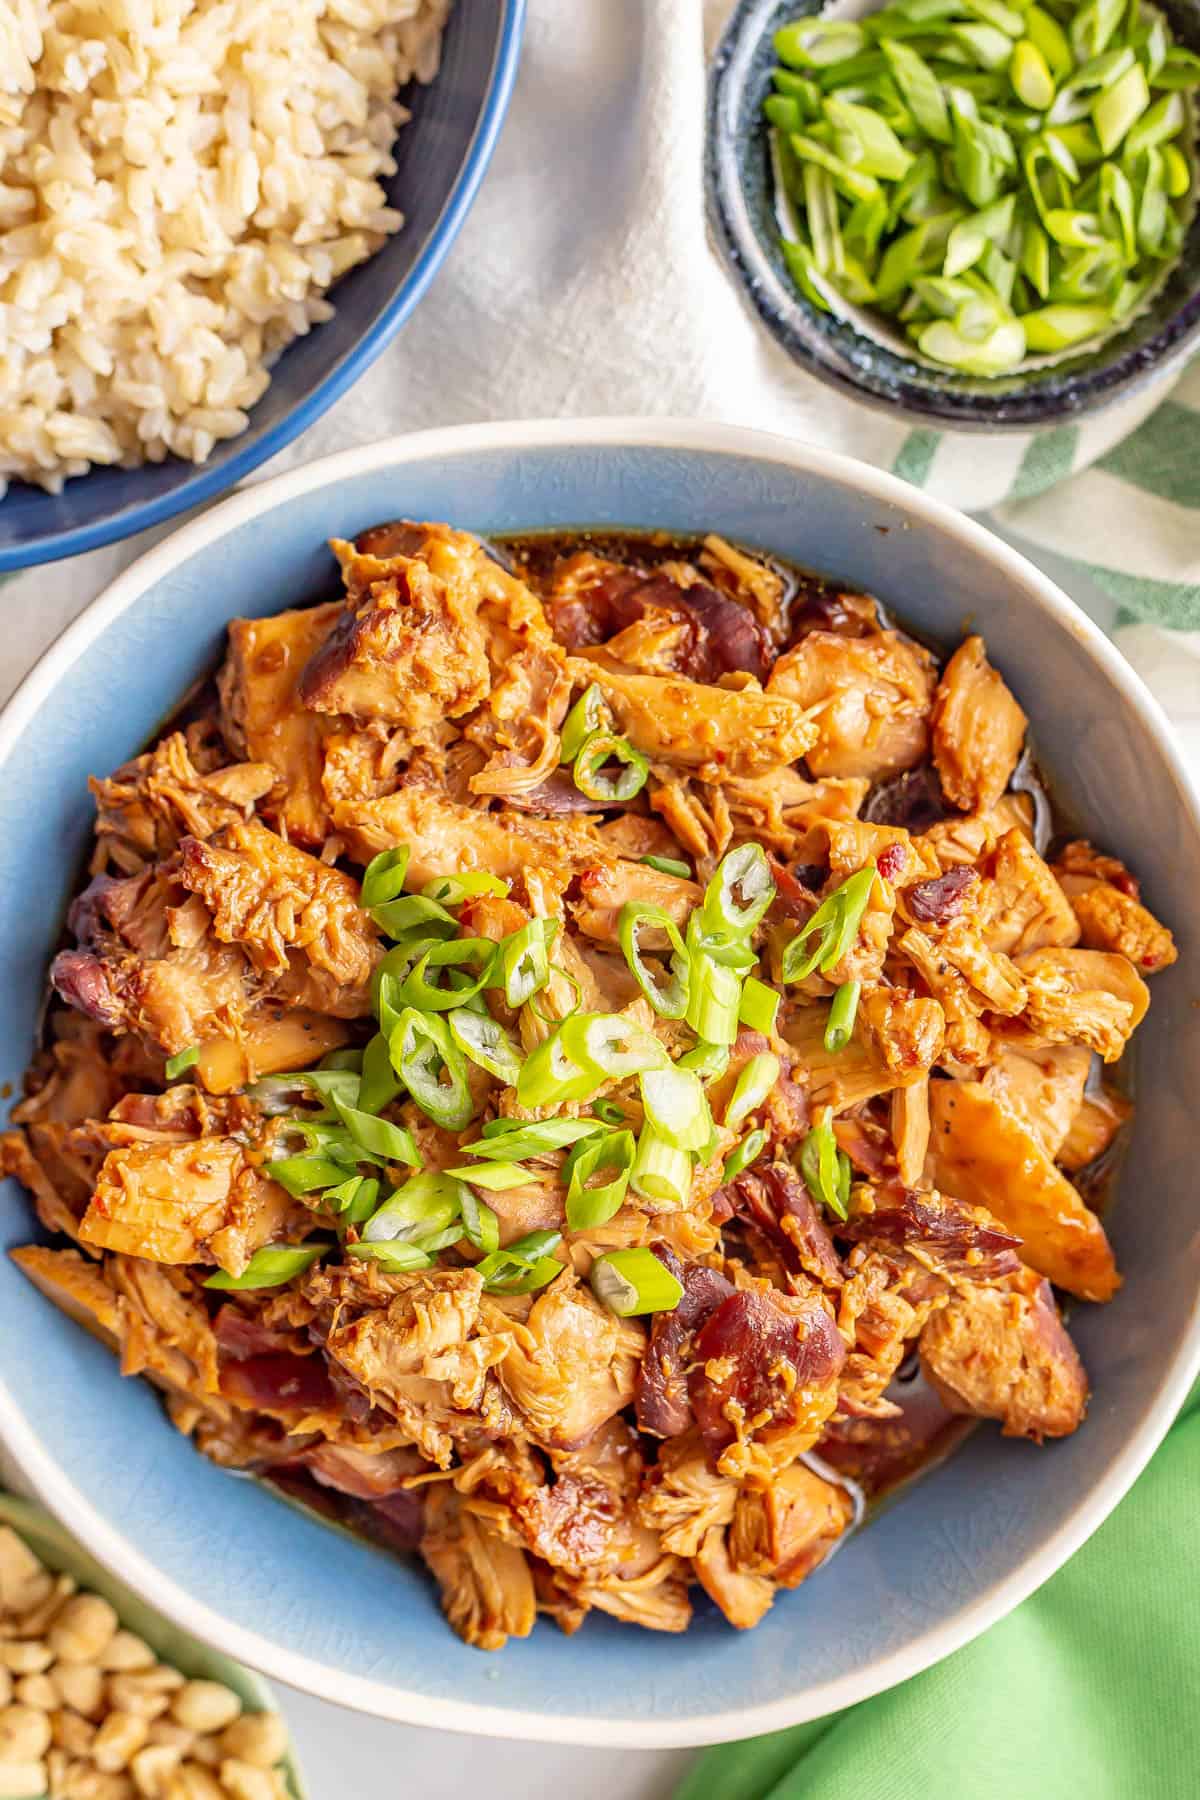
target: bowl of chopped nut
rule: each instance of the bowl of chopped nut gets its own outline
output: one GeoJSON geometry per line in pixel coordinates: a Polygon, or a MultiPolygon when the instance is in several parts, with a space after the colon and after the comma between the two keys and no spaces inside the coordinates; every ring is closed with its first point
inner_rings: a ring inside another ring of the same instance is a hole
{"type": "Polygon", "coordinates": [[[0,1494],[0,1794],[26,1800],[141,1800],[306,1800],[283,1717],[273,1708],[271,1691],[261,1678],[168,1623],[88,1555],[57,1522],[26,1501],[0,1494]]]}

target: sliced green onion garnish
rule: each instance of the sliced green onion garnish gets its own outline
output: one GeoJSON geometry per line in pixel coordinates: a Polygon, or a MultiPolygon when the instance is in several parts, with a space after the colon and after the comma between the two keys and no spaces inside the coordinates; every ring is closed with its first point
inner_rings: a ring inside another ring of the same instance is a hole
{"type": "Polygon", "coordinates": [[[743,985],[739,1007],[739,1021],[750,1029],[769,1037],[774,1034],[781,997],[778,990],[753,976],[748,976],[743,985]]]}
{"type": "Polygon", "coordinates": [[[658,872],[683,879],[691,879],[693,872],[690,864],[679,859],[652,854],[641,856],[641,862],[658,872]]]}
{"type": "Polygon", "coordinates": [[[545,987],[527,1003],[535,1016],[544,1023],[555,1027],[578,1011],[582,1003],[582,986],[577,977],[570,971],[552,963],[549,979],[545,987]],[[572,993],[572,1004],[564,1010],[559,991],[555,991],[555,982],[568,985],[572,993]],[[543,1000],[555,1008],[551,1013],[543,1004],[543,1000]]]}
{"type": "Polygon", "coordinates": [[[324,1157],[296,1155],[275,1160],[265,1165],[265,1172],[295,1198],[300,1198],[309,1193],[337,1187],[349,1178],[346,1166],[324,1157]]]}
{"type": "Polygon", "coordinates": [[[599,1097],[592,1102],[592,1109],[595,1116],[606,1124],[621,1127],[627,1123],[627,1115],[622,1108],[605,1097],[599,1097]]]}
{"type": "Polygon", "coordinates": [[[458,938],[431,945],[419,958],[399,985],[397,996],[398,1003],[425,1011],[448,1011],[461,1007],[488,984],[498,951],[494,942],[486,938],[458,938]],[[478,972],[467,977],[463,986],[441,986],[431,979],[431,972],[437,969],[465,971],[468,966],[478,972]]]}
{"type": "Polygon", "coordinates": [[[912,339],[920,355],[971,377],[1003,377],[1037,355],[1069,350],[1121,327],[1180,252],[1197,186],[1191,117],[1181,90],[1200,85],[1200,60],[1173,42],[1168,20],[1139,0],[1019,0],[889,0],[860,22],[810,19],[785,27],[775,39],[777,54],[795,64],[772,71],[773,94],[764,102],[783,260],[805,301],[826,311],[869,306],[912,339]],[[1117,172],[1138,187],[1138,231],[1113,230],[1096,185],[1117,172]],[[1045,304],[1094,303],[1103,323],[1039,318],[1045,304]],[[1167,178],[1147,157],[1180,144],[1167,178]],[[969,273],[971,292],[950,309],[948,286],[969,273]],[[1102,251],[1085,271],[1071,255],[1073,248],[1102,251]],[[1111,268],[1107,253],[1119,244],[1120,264],[1111,268]]]}
{"type": "Polygon", "coordinates": [[[593,682],[572,707],[565,718],[560,737],[560,764],[568,764],[574,761],[587,738],[596,732],[607,728],[611,722],[611,715],[599,686],[593,682]]]}
{"type": "Polygon", "coordinates": [[[742,1172],[756,1160],[766,1146],[767,1134],[763,1129],[757,1128],[745,1136],[734,1148],[726,1159],[723,1169],[723,1181],[728,1182],[742,1172]]]}
{"type": "MultiPolygon", "coordinates": [[[[340,1213],[353,1204],[360,1192],[367,1178],[351,1175],[340,1183],[325,1190],[321,1197],[321,1204],[327,1210],[340,1213]]],[[[377,1195],[379,1185],[378,1181],[371,1177],[377,1195]]]]}
{"type": "Polygon", "coordinates": [[[443,1018],[406,1008],[400,1015],[388,1042],[394,1068],[416,1104],[437,1124],[449,1130],[461,1130],[470,1122],[474,1109],[464,1059],[443,1018]]]}
{"type": "Polygon", "coordinates": [[[686,1021],[703,1041],[713,1045],[730,1045],[736,1040],[742,984],[738,972],[716,961],[704,951],[693,948],[691,952],[691,982],[686,1021]]]}
{"type": "Polygon", "coordinates": [[[677,1060],[676,1067],[693,1070],[705,1081],[717,1078],[724,1074],[730,1063],[730,1050],[728,1044],[715,1044],[701,1041],[677,1060]]]}
{"type": "Polygon", "coordinates": [[[659,1136],[681,1151],[699,1151],[709,1142],[713,1127],[709,1106],[700,1078],[694,1071],[681,1068],[676,1064],[644,1072],[640,1077],[640,1090],[646,1118],[659,1136]]]}
{"type": "Polygon", "coordinates": [[[635,1156],[635,1144],[632,1132],[626,1130],[583,1141],[574,1149],[564,1170],[568,1182],[566,1216],[569,1227],[577,1231],[593,1228],[608,1222],[619,1210],[624,1201],[635,1156]],[[614,1178],[604,1183],[594,1183],[593,1178],[602,1170],[615,1170],[614,1178]]]}
{"type": "Polygon", "coordinates": [[[720,929],[712,930],[702,927],[701,911],[698,907],[689,917],[685,939],[690,956],[701,955],[739,976],[744,976],[757,966],[758,957],[748,935],[720,929]]]}
{"type": "Polygon", "coordinates": [[[517,1097],[521,1105],[532,1108],[558,1106],[591,1097],[603,1079],[593,1067],[579,1062],[568,1051],[564,1042],[562,1028],[558,1028],[526,1057],[516,1084],[517,1097]]]}
{"type": "Polygon", "coordinates": [[[599,803],[624,802],[633,798],[645,784],[649,773],[649,761],[624,737],[609,731],[597,730],[585,740],[574,760],[573,775],[575,786],[589,798],[599,803]],[[619,772],[607,771],[605,765],[615,761],[619,766],[619,772]]]}
{"type": "Polygon", "coordinates": [[[802,1145],[799,1158],[800,1172],[814,1200],[826,1206],[840,1219],[847,1219],[850,1178],[850,1160],[838,1147],[832,1126],[830,1110],[825,1109],[820,1120],[809,1132],[802,1145]]]}
{"type": "Polygon", "coordinates": [[[167,1080],[173,1080],[191,1068],[199,1061],[200,1051],[198,1046],[192,1045],[168,1059],[165,1066],[165,1075],[167,1080]]]}
{"type": "Polygon", "coordinates": [[[348,1173],[361,1160],[379,1160],[371,1154],[363,1151],[342,1122],[332,1124],[324,1122],[331,1114],[306,1115],[295,1114],[283,1121],[283,1128],[277,1143],[289,1146],[297,1139],[304,1147],[304,1153],[324,1158],[333,1163],[343,1165],[348,1173]]]}
{"type": "Polygon", "coordinates": [[[835,992],[827,1021],[824,1037],[824,1046],[827,1051],[836,1052],[844,1049],[851,1037],[857,1012],[861,990],[861,981],[853,980],[842,984],[835,992]]]}
{"type": "Polygon", "coordinates": [[[443,939],[434,936],[418,934],[391,948],[376,966],[371,979],[371,1005],[385,1039],[390,1037],[404,1005],[399,996],[401,987],[423,954],[443,939]]]}
{"type": "Polygon", "coordinates": [[[469,1187],[464,1186],[461,1207],[461,1215],[464,1234],[471,1245],[486,1256],[496,1251],[499,1245],[499,1220],[494,1210],[480,1199],[469,1187]]]}
{"type": "Polygon", "coordinates": [[[302,1077],[293,1075],[273,1075],[260,1078],[246,1086],[243,1092],[267,1116],[277,1116],[292,1111],[307,1091],[302,1077]]]}
{"type": "Polygon", "coordinates": [[[437,902],[422,895],[406,895],[370,909],[372,919],[386,935],[398,941],[412,934],[433,938],[451,938],[457,933],[457,923],[451,914],[437,902]]]}
{"type": "Polygon", "coordinates": [[[598,1299],[611,1311],[622,1318],[675,1310],[682,1298],[683,1286],[650,1249],[640,1247],[609,1252],[597,1258],[590,1271],[590,1283],[598,1299]]]}
{"type": "Polygon", "coordinates": [[[365,1113],[378,1113],[402,1091],[402,1085],[392,1065],[387,1039],[382,1033],[377,1033],[368,1043],[363,1053],[361,1078],[357,1096],[357,1106],[365,1113]]]}
{"type": "Polygon", "coordinates": [[[532,1173],[517,1162],[495,1160],[460,1166],[446,1172],[461,1180],[492,1191],[503,1191],[528,1184],[533,1178],[532,1173]]]}
{"type": "Polygon", "coordinates": [[[448,1174],[425,1171],[413,1177],[393,1192],[366,1222],[362,1235],[366,1242],[381,1242],[399,1239],[407,1240],[441,1232],[461,1216],[462,1184],[448,1174]]]}
{"type": "Polygon", "coordinates": [[[502,941],[494,966],[495,971],[502,981],[507,1003],[516,1010],[536,993],[546,986],[550,978],[549,952],[559,928],[559,921],[542,918],[535,918],[502,941]]]}
{"type": "Polygon", "coordinates": [[[761,1053],[751,1057],[740,1071],[723,1121],[730,1130],[736,1129],[748,1115],[756,1110],[770,1094],[778,1082],[781,1066],[778,1056],[770,1053],[761,1053]]]}
{"type": "Polygon", "coordinates": [[[326,1209],[336,1211],[340,1216],[339,1223],[345,1225],[362,1223],[374,1213],[379,1203],[380,1184],[377,1178],[355,1176],[337,1186],[324,1191],[321,1197],[322,1206],[326,1209]]]}
{"type": "Polygon", "coordinates": [[[484,1124],[481,1133],[482,1141],[464,1147],[469,1154],[517,1161],[567,1147],[581,1139],[601,1132],[605,1127],[593,1118],[555,1118],[540,1120],[497,1118],[484,1124]]]}
{"type": "Polygon", "coordinates": [[[527,1002],[535,1018],[550,1026],[559,1026],[564,1019],[568,1019],[583,1006],[583,989],[578,976],[573,976],[568,968],[560,968],[556,962],[551,964],[551,977],[540,993],[527,1002]],[[563,981],[570,989],[570,1004],[565,1011],[559,996],[553,993],[555,981],[563,981]],[[543,1006],[543,1000],[555,1007],[553,1012],[547,1012],[547,1006],[543,1006]]]}
{"type": "Polygon", "coordinates": [[[783,952],[781,968],[783,980],[788,983],[803,980],[815,971],[827,973],[838,964],[854,942],[871,893],[876,874],[874,866],[870,865],[846,880],[823,901],[806,924],[789,942],[783,952]],[[814,937],[816,942],[806,953],[805,946],[814,937]]]}
{"type": "Polygon", "coordinates": [[[619,1080],[649,1069],[667,1067],[670,1060],[663,1046],[653,1034],[624,1015],[603,1013],[581,1014],[567,1019],[558,1031],[567,1055],[582,1068],[594,1073],[596,1087],[604,1080],[619,1080]]]}
{"type": "Polygon", "coordinates": [[[431,1252],[417,1244],[401,1240],[374,1242],[361,1242],[346,1246],[346,1254],[357,1260],[377,1262],[387,1273],[417,1272],[433,1267],[435,1259],[431,1252]]]}
{"type": "Polygon", "coordinates": [[[858,54],[865,46],[866,36],[862,25],[853,21],[812,18],[805,18],[784,26],[776,31],[773,42],[775,51],[782,61],[794,68],[821,68],[846,60],[858,54]]]}
{"type": "MultiPolygon", "coordinates": [[[[302,1100],[313,1094],[319,1095],[328,1103],[336,1093],[349,1104],[357,1104],[361,1077],[354,1069],[320,1068],[316,1070],[263,1077],[247,1086],[244,1091],[266,1114],[275,1116],[292,1111],[302,1100]]],[[[336,1117],[327,1103],[322,1109],[306,1109],[301,1116],[303,1122],[319,1122],[336,1117]]]]}
{"type": "Polygon", "coordinates": [[[513,1243],[486,1256],[475,1268],[488,1291],[512,1295],[536,1291],[561,1273],[565,1265],[552,1254],[563,1239],[560,1231],[545,1230],[530,1233],[513,1243]]]}
{"type": "Polygon", "coordinates": [[[459,906],[465,900],[485,895],[505,896],[509,890],[509,882],[486,871],[469,871],[460,874],[433,878],[422,890],[422,894],[446,907],[459,906]]]}
{"type": "Polygon", "coordinates": [[[378,853],[367,866],[362,879],[360,901],[363,908],[371,910],[399,898],[402,894],[411,854],[409,846],[401,845],[378,853]]]}
{"type": "Polygon", "coordinates": [[[728,852],[721,861],[706,888],[702,906],[701,930],[745,936],[761,921],[775,896],[776,888],[762,846],[757,843],[745,843],[728,852]]]}
{"type": "Polygon", "coordinates": [[[672,1144],[649,1124],[645,1124],[640,1134],[630,1181],[636,1192],[666,1208],[683,1208],[690,1197],[692,1175],[692,1159],[690,1154],[672,1144]]]}
{"type": "Polygon", "coordinates": [[[308,1089],[321,1097],[328,1107],[335,1107],[339,1101],[350,1106],[357,1105],[361,1083],[361,1073],[348,1069],[316,1069],[296,1078],[308,1089]]]}
{"type": "Polygon", "coordinates": [[[691,962],[681,934],[667,913],[657,906],[628,901],[622,906],[618,923],[618,941],[629,967],[645,997],[660,1016],[675,1019],[682,1018],[687,1010],[691,979],[691,962]],[[660,984],[643,962],[638,937],[643,925],[666,936],[672,953],[670,978],[660,984]]]}
{"type": "Polygon", "coordinates": [[[505,1028],[488,1014],[464,1008],[449,1012],[447,1023],[453,1041],[469,1059],[508,1086],[515,1086],[519,1077],[523,1060],[517,1044],[505,1028]]]}
{"type": "Polygon", "coordinates": [[[349,1106],[334,1096],[334,1105],[356,1146],[373,1157],[381,1157],[388,1162],[403,1163],[413,1167],[420,1167],[421,1159],[411,1132],[407,1129],[377,1116],[349,1106]]]}
{"type": "Polygon", "coordinates": [[[221,1290],[252,1290],[282,1285],[307,1269],[330,1247],[325,1244],[267,1245],[256,1251],[241,1274],[234,1276],[221,1269],[204,1281],[205,1288],[221,1290]]]}

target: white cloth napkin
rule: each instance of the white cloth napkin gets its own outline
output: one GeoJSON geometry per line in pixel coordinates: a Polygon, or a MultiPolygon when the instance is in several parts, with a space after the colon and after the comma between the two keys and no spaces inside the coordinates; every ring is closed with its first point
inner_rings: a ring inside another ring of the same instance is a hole
{"type": "MultiPolygon", "coordinates": [[[[707,239],[702,178],[706,59],[730,10],[730,0],[533,0],[512,109],[481,194],[434,287],[397,339],[347,396],[256,478],[337,449],[422,426],[490,418],[632,413],[695,414],[787,433],[900,470],[955,504],[978,510],[1013,492],[1026,493],[1107,451],[1137,422],[1130,412],[1106,412],[1063,447],[1063,434],[1032,456],[1025,437],[920,440],[915,458],[909,424],[842,399],[795,367],[756,322],[707,239]]],[[[5,610],[15,629],[1,666],[12,680],[47,638],[146,544],[144,538],[15,579],[5,610]]],[[[1114,591],[1061,563],[1061,552],[1088,535],[1072,492],[1078,481],[1105,481],[1089,473],[1004,513],[1002,528],[1021,535],[1025,509],[1036,507],[1036,550],[1108,626],[1114,619],[1114,591]]],[[[1140,665],[1158,686],[1156,633],[1137,645],[1140,665]]]]}

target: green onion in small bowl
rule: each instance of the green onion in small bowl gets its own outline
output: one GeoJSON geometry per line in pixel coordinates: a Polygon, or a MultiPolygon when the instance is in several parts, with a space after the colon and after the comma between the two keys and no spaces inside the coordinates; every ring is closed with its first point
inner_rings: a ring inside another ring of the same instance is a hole
{"type": "Polygon", "coordinates": [[[856,398],[968,428],[1031,427],[1106,404],[1175,369],[1200,334],[1200,229],[1197,225],[1194,90],[1200,82],[1200,12],[1183,0],[1152,8],[1145,0],[893,0],[881,7],[839,3],[820,12],[809,0],[741,0],[716,57],[710,109],[709,194],[716,234],[761,318],[798,361],[856,398]]]}

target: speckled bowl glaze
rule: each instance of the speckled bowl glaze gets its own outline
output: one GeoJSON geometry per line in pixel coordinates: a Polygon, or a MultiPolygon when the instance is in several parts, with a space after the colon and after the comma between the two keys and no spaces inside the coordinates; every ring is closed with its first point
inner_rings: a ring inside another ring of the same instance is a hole
{"type": "MultiPolygon", "coordinates": [[[[1148,411],[1156,390],[1164,390],[1200,339],[1200,213],[1193,217],[1181,258],[1147,308],[1127,329],[1097,349],[1007,377],[985,380],[938,369],[885,346],[845,319],[819,310],[797,292],[780,252],[762,99],[771,91],[774,30],[794,18],[823,11],[820,0],[740,0],[717,49],[710,78],[706,175],[710,224],[731,272],[758,318],[793,359],[828,385],[878,408],[965,431],[1028,430],[1075,420],[1114,402],[1144,393],[1148,411]]],[[[1200,51],[1200,4],[1195,0],[1157,0],[1180,43],[1200,51]]],[[[852,17],[875,9],[876,0],[836,8],[852,17]]]]}
{"type": "Polygon", "coordinates": [[[438,77],[429,87],[414,83],[403,96],[413,115],[396,140],[397,171],[386,184],[389,203],[405,214],[405,225],[375,256],[346,275],[332,292],[336,315],[289,346],[275,366],[270,386],[251,411],[249,427],[241,436],[220,443],[202,466],[175,458],[133,469],[95,468],[53,496],[25,483],[14,483],[0,504],[0,573],[91,550],[154,526],[225,492],[306,429],[357,380],[395,335],[425,293],[461,229],[495,147],[515,80],[526,0],[458,0],[447,22],[438,77]]]}
{"type": "MultiPolygon", "coordinates": [[[[1200,1363],[1200,1244],[1195,1197],[1200,1049],[1200,814],[1160,712],[1117,651],[1045,576],[977,525],[891,476],[820,450],[711,424],[610,420],[473,426],[396,440],[321,461],[236,495],[143,557],[90,606],[34,671],[0,719],[0,1079],[18,1084],[36,1031],[46,967],[93,821],[85,778],[134,754],[198,675],[216,663],[230,615],[262,615],[328,594],[336,572],[324,540],[400,515],[450,520],[484,534],[542,527],[661,527],[674,534],[714,530],[870,589],[929,636],[953,641],[970,619],[1035,722],[1040,753],[1081,825],[1143,876],[1149,904],[1177,929],[1181,961],[1154,981],[1154,1005],[1134,1044],[1142,1104],[1113,1225],[1125,1285],[1110,1308],[1079,1308],[1073,1328],[1096,1387],[1087,1427],[1042,1451],[986,1429],[894,1503],[750,1633],[738,1634],[707,1608],[682,1637],[640,1631],[595,1614],[569,1639],[547,1621],[496,1657],[465,1648],[444,1623],[425,1572],[329,1529],[203,1459],[167,1422],[152,1388],[120,1377],[112,1355],[51,1306],[0,1253],[0,1440],[38,1493],[104,1564],[190,1632],[282,1680],[379,1715],[446,1729],[607,1745],[691,1744],[747,1736],[836,1710],[911,1675],[976,1635],[1055,1571],[1116,1504],[1161,1438],[1200,1363]]],[[[0,1202],[0,1252],[33,1235],[27,1200],[13,1187],[0,1202]]]]}
{"type": "MultiPolygon", "coordinates": [[[[10,1526],[48,1569],[72,1576],[81,1587],[104,1596],[115,1609],[123,1625],[145,1640],[158,1656],[190,1678],[217,1681],[237,1693],[246,1712],[279,1711],[272,1689],[259,1676],[192,1638],[163,1617],[92,1558],[55,1519],[27,1501],[0,1492],[0,1526],[10,1526]]],[[[293,1752],[289,1751],[284,1763],[293,1800],[308,1800],[308,1793],[293,1752]]]]}

